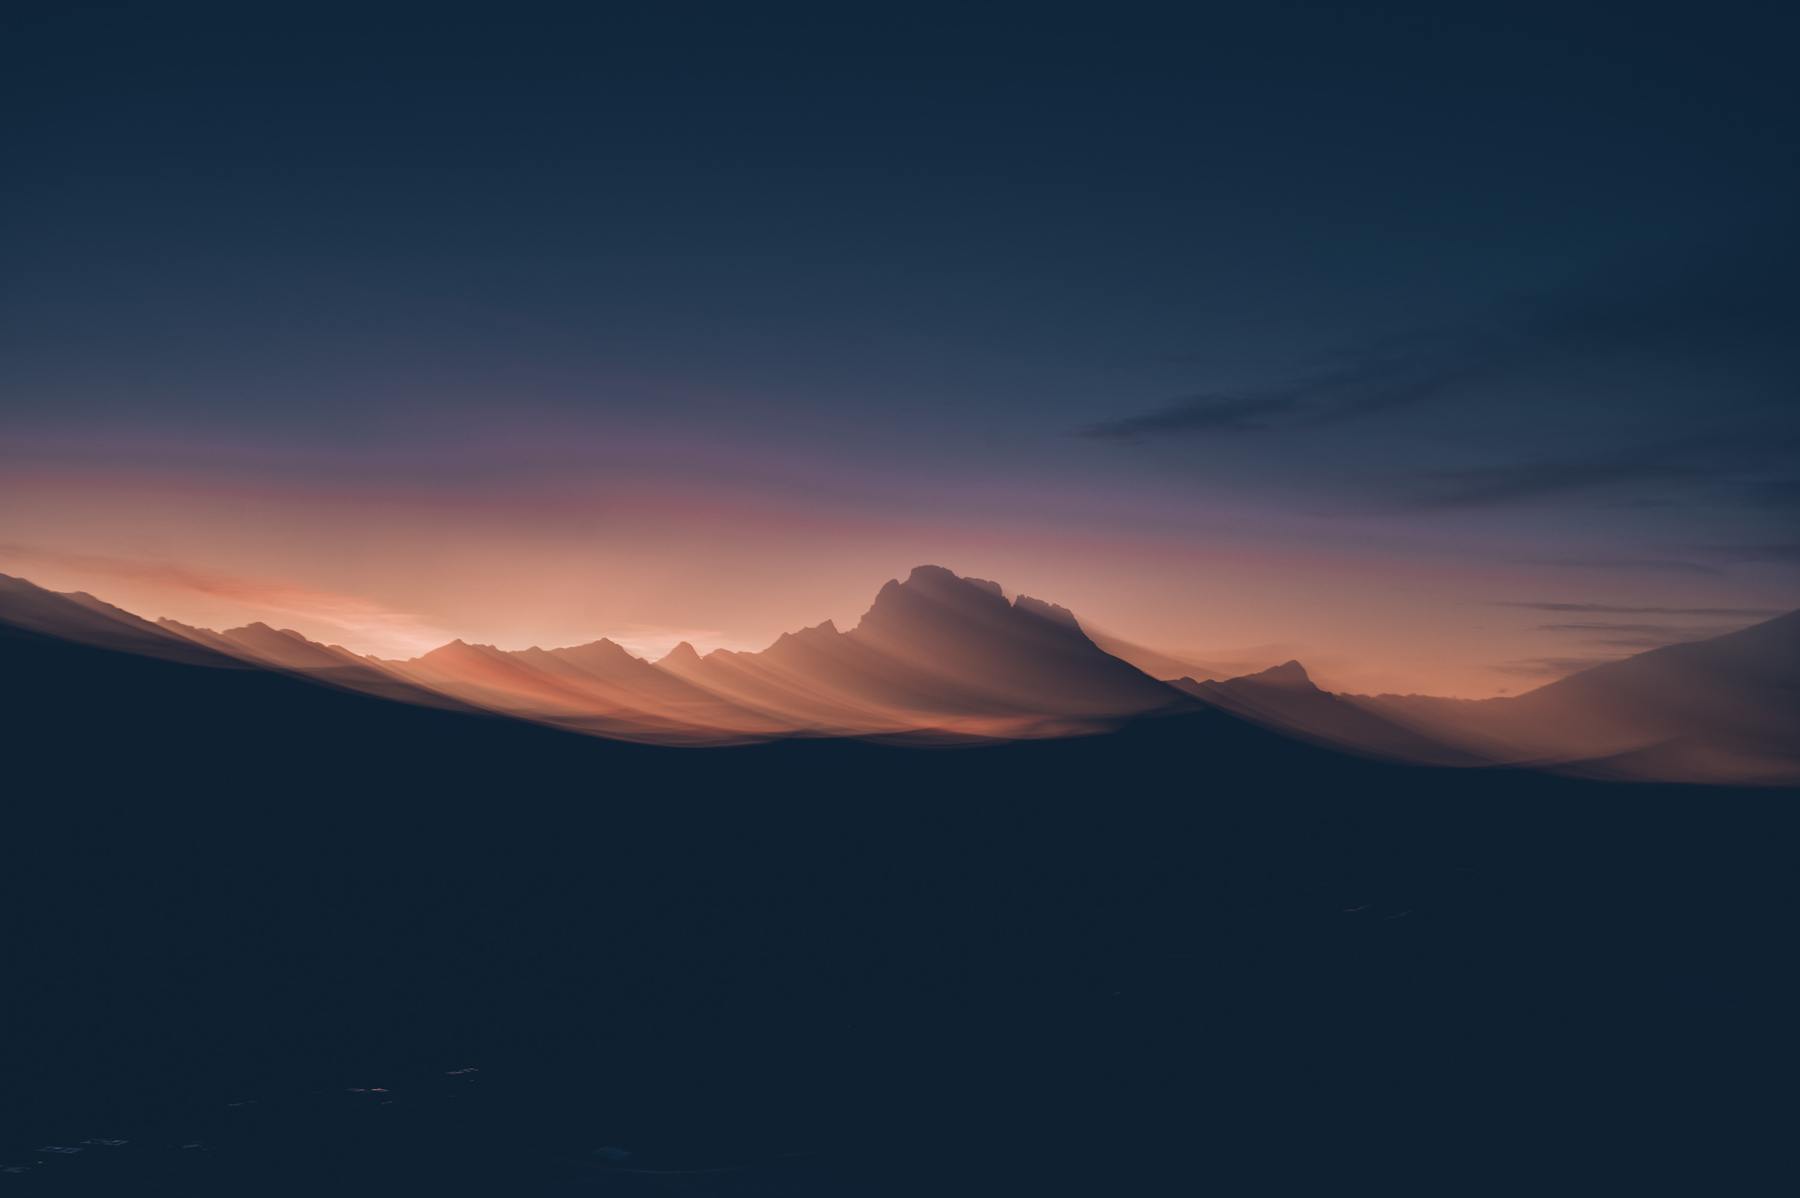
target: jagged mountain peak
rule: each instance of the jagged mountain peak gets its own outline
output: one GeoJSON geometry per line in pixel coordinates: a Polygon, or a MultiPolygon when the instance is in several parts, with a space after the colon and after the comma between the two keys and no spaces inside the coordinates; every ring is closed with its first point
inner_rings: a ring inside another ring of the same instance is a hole
{"type": "Polygon", "coordinates": [[[459,637],[410,660],[416,662],[437,662],[464,657],[482,652],[483,647],[469,644],[459,637]]]}
{"type": "Polygon", "coordinates": [[[1144,711],[1183,701],[1177,692],[1098,648],[1080,629],[1071,612],[1025,596],[1022,602],[1008,602],[998,583],[960,577],[941,566],[919,566],[904,583],[889,581],[853,631],[845,635],[851,643],[892,663],[886,674],[917,693],[962,695],[967,702],[1041,711],[1144,711]]]}
{"type": "Polygon", "coordinates": [[[819,624],[801,629],[795,632],[783,632],[770,648],[786,644],[811,642],[832,641],[843,635],[836,627],[832,620],[828,619],[819,624]]]}
{"type": "Polygon", "coordinates": [[[1059,605],[1040,600],[1021,594],[1014,601],[1013,605],[1015,609],[1021,610],[1064,625],[1072,629],[1079,630],[1081,626],[1072,611],[1059,605]]]}
{"type": "Polygon", "coordinates": [[[685,640],[653,664],[605,638],[574,648],[510,652],[457,639],[404,663],[363,656],[259,621],[220,633],[165,619],[152,623],[84,593],[60,594],[0,574],[0,624],[92,645],[212,667],[280,669],[415,704],[481,707],[606,735],[684,744],[725,743],[792,734],[1061,735],[1140,715],[1190,709],[1196,700],[1302,739],[1384,758],[1437,764],[1532,763],[1623,777],[1778,784],[1800,777],[1800,686],[1800,610],[1719,637],[1672,645],[1592,668],[1516,697],[1475,701],[1327,694],[1297,660],[1223,682],[1195,681],[1178,660],[1149,655],[1174,683],[1157,682],[1102,634],[1088,635],[1070,610],[1023,594],[1009,603],[999,585],[928,564],[886,584],[855,628],[844,632],[830,620],[784,635],[760,654],[717,650],[703,657],[685,640]]]}
{"type": "Polygon", "coordinates": [[[976,578],[959,576],[949,569],[934,565],[922,565],[912,569],[906,581],[891,580],[881,588],[875,601],[875,607],[906,594],[924,596],[943,601],[957,601],[984,600],[1005,605],[1004,593],[998,583],[976,578]]]}

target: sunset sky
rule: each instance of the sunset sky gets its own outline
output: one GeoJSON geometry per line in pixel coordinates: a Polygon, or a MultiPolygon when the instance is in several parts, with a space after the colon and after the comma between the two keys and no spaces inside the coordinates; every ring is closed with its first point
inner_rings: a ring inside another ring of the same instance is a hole
{"type": "Polygon", "coordinates": [[[445,7],[418,21],[360,19],[354,6],[283,9],[45,5],[40,30],[61,52],[9,64],[0,366],[0,572],[212,628],[260,620],[381,656],[410,656],[455,637],[513,648],[611,638],[653,656],[676,643],[749,650],[827,617],[850,628],[884,582],[928,562],[1062,604],[1101,630],[1198,661],[1302,661],[1331,689],[1487,696],[1521,691],[1610,656],[1730,630],[1800,605],[1799,240],[1800,85],[1758,7],[1719,6],[1716,26],[1563,5],[1264,5],[1232,19],[1192,7],[668,6],[629,20],[593,6],[523,7],[504,26],[445,7]]]}

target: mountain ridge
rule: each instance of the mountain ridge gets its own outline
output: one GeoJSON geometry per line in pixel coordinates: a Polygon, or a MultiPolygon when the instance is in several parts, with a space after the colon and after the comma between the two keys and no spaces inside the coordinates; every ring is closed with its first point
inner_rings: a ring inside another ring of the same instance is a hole
{"type": "Polygon", "coordinates": [[[699,653],[685,640],[653,663],[604,638],[578,646],[506,650],[457,639],[405,661],[363,656],[258,622],[217,633],[164,618],[153,623],[84,593],[60,594],[0,575],[0,619],[27,630],[126,652],[224,668],[262,668],[399,702],[487,711],[593,735],[681,746],[729,745],[790,736],[849,736],[950,743],[1091,734],[1143,717],[1214,708],[1286,736],[1379,760],[1445,766],[1519,765],[1629,779],[1785,785],[1800,774],[1800,611],[1708,640],[1663,647],[1571,675],[1517,696],[1483,700],[1332,694],[1318,688],[1297,659],[1225,680],[1158,679],[1097,643],[1068,608],[1021,594],[1009,601],[999,584],[928,565],[883,585],[855,627],[842,631],[831,620],[780,635],[764,650],[699,653]]]}

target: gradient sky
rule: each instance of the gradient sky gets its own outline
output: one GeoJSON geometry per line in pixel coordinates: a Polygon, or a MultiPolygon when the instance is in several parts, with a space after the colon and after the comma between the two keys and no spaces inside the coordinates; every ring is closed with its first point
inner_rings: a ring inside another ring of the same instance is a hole
{"type": "Polygon", "coordinates": [[[1499,5],[663,5],[633,16],[594,5],[163,6],[60,4],[30,8],[7,53],[4,328],[0,333],[0,571],[215,628],[256,619],[390,657],[459,637],[514,648],[612,638],[649,654],[675,643],[749,649],[828,617],[850,627],[884,581],[927,561],[1063,604],[1115,635],[1204,658],[1300,658],[1335,689],[1514,694],[1589,662],[1733,628],[1800,604],[1800,341],[1796,341],[1800,96],[1778,7],[1499,5]]]}

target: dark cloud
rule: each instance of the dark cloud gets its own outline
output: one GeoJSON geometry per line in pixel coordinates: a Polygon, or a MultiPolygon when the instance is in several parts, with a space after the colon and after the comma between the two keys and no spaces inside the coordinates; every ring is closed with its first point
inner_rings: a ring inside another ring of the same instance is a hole
{"type": "Polygon", "coordinates": [[[1785,429],[1756,429],[1728,435],[1664,441],[1620,451],[1584,457],[1532,461],[1509,465],[1433,473],[1423,476],[1449,484],[1435,494],[1413,501],[1420,507],[1451,508],[1490,505],[1628,482],[1729,483],[1758,487],[1764,482],[1747,482],[1747,477],[1800,467],[1800,433],[1785,429]]]}
{"type": "Polygon", "coordinates": [[[1647,649],[1707,639],[1735,631],[1739,625],[1697,628],[1655,624],[1567,623],[1538,625],[1535,631],[1567,633],[1596,633],[1629,634],[1624,636],[1590,637],[1584,643],[1602,646],[1647,649]]]}
{"type": "Polygon", "coordinates": [[[1642,624],[1574,623],[1538,625],[1536,630],[1561,632],[1582,631],[1602,631],[1697,639],[1720,634],[1735,629],[1703,628],[1699,629],[1665,625],[1642,624]]]}
{"type": "Polygon", "coordinates": [[[1657,606],[1628,606],[1543,602],[1496,602],[1488,605],[1555,612],[1609,614],[1648,614],[1717,617],[1771,617],[1787,614],[1784,609],[1694,608],[1680,608],[1657,606]]]}
{"type": "Polygon", "coordinates": [[[1441,508],[1481,506],[1622,482],[1703,478],[1703,474],[1668,463],[1652,460],[1633,461],[1628,458],[1550,461],[1442,472],[1426,476],[1451,483],[1449,488],[1415,501],[1420,507],[1441,508]]]}
{"type": "Polygon", "coordinates": [[[1565,558],[1561,559],[1543,559],[1534,564],[1563,567],[1638,570],[1715,575],[1725,573],[1721,567],[1702,563],[1674,559],[1640,558],[1565,558]]]}
{"type": "Polygon", "coordinates": [[[1437,336],[1424,336],[1339,358],[1295,379],[1236,391],[1202,393],[1178,401],[1158,411],[1114,421],[1091,424],[1078,429],[1076,435],[1091,439],[1133,442],[1149,436],[1169,434],[1245,433],[1320,427],[1429,401],[1456,391],[1492,369],[1471,346],[1437,336]]]}
{"type": "Polygon", "coordinates": [[[1370,343],[1258,386],[1203,392],[1141,414],[1083,426],[1076,436],[1131,444],[1162,438],[1272,437],[1406,409],[1414,418],[1343,444],[1361,471],[1389,465],[1382,487],[1400,493],[1402,508],[1426,510],[1490,507],[1597,492],[1610,505],[1669,506],[1669,490],[1699,490],[1703,502],[1774,510],[1800,504],[1800,321],[1800,242],[1785,232],[1764,228],[1745,236],[1740,245],[1656,280],[1615,278],[1586,292],[1511,304],[1488,322],[1370,343]],[[1432,469],[1429,456],[1479,452],[1487,462],[1432,469]]]}
{"type": "Polygon", "coordinates": [[[1711,550],[1737,562],[1758,561],[1800,561],[1800,543],[1779,543],[1773,544],[1738,546],[1726,546],[1711,550]]]}
{"type": "Polygon", "coordinates": [[[1560,677],[1619,659],[1618,655],[1608,656],[1536,658],[1490,667],[1496,672],[1519,677],[1560,677]]]}
{"type": "Polygon", "coordinates": [[[1754,506],[1777,509],[1800,508],[1800,477],[1754,483],[1746,487],[1746,499],[1754,506]]]}
{"type": "Polygon", "coordinates": [[[1688,636],[1670,638],[1653,636],[1634,636],[1617,638],[1591,638],[1583,642],[1590,645],[1616,647],[1644,650],[1659,648],[1669,645],[1707,639],[1706,637],[1688,636]]]}

